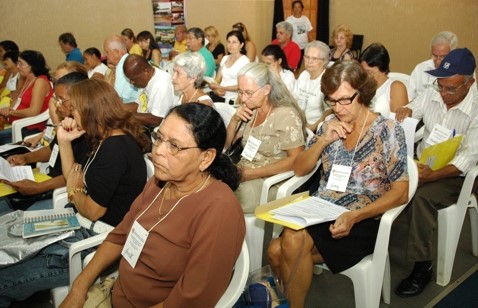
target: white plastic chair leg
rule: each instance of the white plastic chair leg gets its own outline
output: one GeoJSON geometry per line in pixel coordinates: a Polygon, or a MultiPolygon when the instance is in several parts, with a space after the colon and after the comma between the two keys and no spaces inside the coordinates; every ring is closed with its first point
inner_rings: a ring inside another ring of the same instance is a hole
{"type": "Polygon", "coordinates": [[[458,220],[456,216],[458,215],[456,208],[455,210],[456,204],[438,211],[438,243],[437,272],[437,277],[436,282],[438,285],[445,286],[450,282],[453,265],[459,238],[461,232],[461,228],[459,229],[454,225],[458,220]]]}
{"type": "Polygon", "coordinates": [[[253,271],[262,267],[262,256],[264,236],[265,221],[257,219],[254,214],[245,214],[246,232],[246,242],[249,252],[250,267],[250,271],[253,271]]]}
{"type": "Polygon", "coordinates": [[[382,286],[382,295],[384,303],[390,305],[391,299],[390,300],[391,288],[391,280],[390,267],[390,263],[389,256],[386,256],[384,276],[382,286]]]}

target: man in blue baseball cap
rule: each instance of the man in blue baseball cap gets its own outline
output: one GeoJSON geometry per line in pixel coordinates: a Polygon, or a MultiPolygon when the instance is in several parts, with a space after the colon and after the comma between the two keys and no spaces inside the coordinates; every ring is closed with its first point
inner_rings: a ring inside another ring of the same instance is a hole
{"type": "Polygon", "coordinates": [[[478,95],[476,95],[476,84],[473,76],[476,66],[475,58],[468,48],[459,48],[451,51],[445,57],[437,68],[426,72],[436,78],[433,85],[408,105],[397,110],[397,119],[401,122],[407,115],[424,121],[424,133],[423,138],[417,149],[417,156],[421,157],[423,149],[451,138],[456,135],[464,135],[461,144],[454,157],[446,166],[433,170],[427,165],[418,163],[419,175],[419,186],[413,198],[406,209],[410,225],[407,252],[408,261],[416,262],[410,275],[401,282],[395,292],[402,297],[408,297],[420,294],[433,277],[432,259],[434,232],[437,228],[437,211],[456,203],[467,172],[478,163],[478,95]]]}

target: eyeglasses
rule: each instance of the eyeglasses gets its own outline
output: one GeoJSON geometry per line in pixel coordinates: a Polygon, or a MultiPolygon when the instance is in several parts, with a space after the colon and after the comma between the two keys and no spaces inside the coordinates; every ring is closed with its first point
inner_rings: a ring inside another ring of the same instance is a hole
{"type": "Polygon", "coordinates": [[[182,147],[182,148],[177,145],[169,140],[167,140],[163,139],[161,135],[157,133],[153,133],[152,136],[154,140],[154,146],[158,147],[163,143],[165,143],[166,149],[168,153],[172,155],[176,155],[181,151],[190,149],[199,148],[200,147],[182,147]]]}
{"type": "Polygon", "coordinates": [[[355,92],[351,97],[347,98],[343,98],[336,100],[329,98],[331,97],[326,97],[324,98],[324,102],[331,107],[337,106],[336,105],[337,103],[341,105],[347,105],[351,104],[358,94],[358,92],[355,92]]]}
{"type": "Polygon", "coordinates": [[[462,87],[467,83],[465,82],[461,85],[455,88],[451,87],[444,87],[438,84],[438,79],[436,79],[433,83],[432,85],[435,90],[440,93],[443,91],[448,94],[451,95],[455,95],[461,87],[462,87]]]}
{"type": "Polygon", "coordinates": [[[239,90],[237,92],[239,97],[243,96],[244,94],[246,97],[246,98],[250,99],[254,94],[265,86],[265,85],[259,88],[254,91],[250,91],[246,90],[247,91],[239,90]]]}
{"type": "Polygon", "coordinates": [[[58,106],[61,105],[63,105],[64,102],[69,101],[72,99],[70,98],[71,99],[66,99],[58,97],[56,94],[57,93],[53,94],[53,98],[56,102],[58,106]]]}
{"type": "Polygon", "coordinates": [[[446,55],[438,55],[432,54],[431,56],[433,60],[438,60],[442,61],[446,55]]]}
{"type": "Polygon", "coordinates": [[[305,60],[312,62],[318,62],[316,61],[322,60],[322,58],[316,57],[311,57],[307,55],[303,57],[305,58],[303,59],[307,59],[305,60]]]}

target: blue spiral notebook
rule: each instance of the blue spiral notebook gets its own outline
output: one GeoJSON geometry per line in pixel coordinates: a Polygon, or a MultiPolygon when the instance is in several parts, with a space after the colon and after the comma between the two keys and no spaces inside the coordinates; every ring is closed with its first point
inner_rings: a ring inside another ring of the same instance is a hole
{"type": "Polygon", "coordinates": [[[23,238],[29,238],[49,234],[79,229],[81,226],[72,207],[62,209],[45,210],[29,211],[25,211],[23,221],[23,232],[22,234],[23,238]]]}

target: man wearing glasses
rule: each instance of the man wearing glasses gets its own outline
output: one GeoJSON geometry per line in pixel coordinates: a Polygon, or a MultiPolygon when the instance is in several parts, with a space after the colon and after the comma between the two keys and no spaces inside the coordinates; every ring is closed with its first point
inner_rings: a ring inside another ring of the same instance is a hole
{"type": "Polygon", "coordinates": [[[424,136],[416,151],[419,158],[424,148],[436,143],[446,140],[455,135],[464,135],[461,145],[454,157],[444,168],[433,170],[426,165],[418,163],[419,175],[419,186],[407,209],[408,218],[410,223],[407,254],[408,260],[415,262],[414,268],[410,275],[400,283],[396,290],[396,294],[402,297],[408,297],[420,294],[433,276],[432,259],[434,230],[437,230],[437,211],[456,202],[464,181],[464,176],[477,163],[478,154],[478,98],[476,94],[476,84],[473,76],[476,65],[474,55],[466,48],[453,50],[444,57],[437,69],[426,71],[434,80],[431,87],[427,88],[425,92],[405,107],[400,108],[397,112],[397,120],[402,121],[407,115],[424,121],[424,136]],[[437,130],[443,133],[442,138],[438,138],[437,130]]]}
{"type": "Polygon", "coordinates": [[[434,79],[433,77],[426,73],[426,71],[435,69],[439,67],[443,59],[449,52],[457,47],[458,39],[454,33],[447,31],[443,31],[434,36],[431,41],[431,58],[416,65],[411,74],[408,92],[410,102],[421,94],[429,87],[430,87],[434,79]]]}

